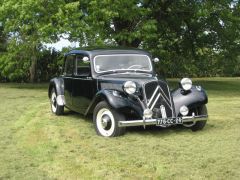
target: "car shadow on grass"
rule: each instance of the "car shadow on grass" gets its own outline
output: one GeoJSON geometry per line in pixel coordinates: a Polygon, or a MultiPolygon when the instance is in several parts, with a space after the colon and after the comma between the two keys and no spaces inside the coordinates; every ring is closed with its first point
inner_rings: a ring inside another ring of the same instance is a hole
{"type": "Polygon", "coordinates": [[[70,116],[74,118],[75,119],[83,121],[88,123],[92,123],[92,116],[85,116],[81,114],[67,109],[67,110],[64,111],[64,115],[62,116],[70,116]]]}
{"type": "MultiPolygon", "coordinates": [[[[189,128],[179,125],[167,127],[166,128],[152,125],[153,126],[147,126],[144,128],[143,126],[127,127],[126,129],[126,133],[133,134],[138,133],[136,134],[142,135],[153,134],[151,135],[158,134],[163,134],[161,135],[172,133],[179,133],[188,132],[197,133],[195,132],[191,132],[193,131],[189,128]]],[[[83,122],[88,124],[91,126],[93,126],[92,116],[85,116],[76,112],[69,110],[65,110],[64,115],[65,116],[69,116],[77,120],[78,121],[83,121],[83,122]]],[[[217,128],[214,124],[210,123],[206,123],[208,124],[204,127],[203,131],[212,131],[212,129],[216,129],[217,128]]]]}
{"type": "Polygon", "coordinates": [[[137,133],[146,134],[144,133],[150,134],[148,133],[153,134],[163,134],[173,132],[180,132],[188,130],[188,129],[182,126],[174,126],[163,128],[165,127],[151,126],[146,126],[145,128],[142,126],[137,126],[135,127],[127,127],[127,132],[132,133],[137,133]]]}
{"type": "Polygon", "coordinates": [[[160,134],[165,135],[163,134],[169,135],[169,133],[181,133],[185,132],[196,133],[202,131],[207,132],[211,131],[211,133],[213,129],[217,129],[217,127],[215,125],[211,124],[206,124],[206,125],[203,130],[197,131],[198,132],[194,132],[189,128],[185,127],[181,125],[172,126],[164,128],[165,127],[153,126],[146,126],[145,130],[143,126],[129,127],[127,127],[127,133],[138,133],[143,135],[150,134],[154,135],[155,134],[160,134]]]}

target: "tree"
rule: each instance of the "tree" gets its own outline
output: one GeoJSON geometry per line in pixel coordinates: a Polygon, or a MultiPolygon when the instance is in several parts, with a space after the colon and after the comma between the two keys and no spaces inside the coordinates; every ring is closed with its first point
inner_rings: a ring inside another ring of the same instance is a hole
{"type": "Polygon", "coordinates": [[[32,82],[37,80],[37,69],[42,71],[44,68],[36,66],[46,65],[43,61],[42,57],[46,57],[48,53],[43,54],[44,49],[43,42],[55,42],[62,36],[66,37],[71,41],[78,41],[81,46],[91,46],[106,45],[144,48],[150,51],[154,56],[158,56],[163,60],[161,64],[157,66],[157,70],[162,73],[172,77],[181,76],[201,76],[234,75],[239,74],[239,66],[235,66],[239,61],[240,53],[239,49],[240,43],[240,2],[235,0],[203,1],[205,0],[185,0],[181,1],[167,0],[82,0],[57,0],[53,1],[43,0],[0,0],[0,47],[4,52],[0,59],[0,66],[1,74],[8,77],[12,80],[28,78],[32,82]]]}
{"type": "MultiPolygon", "coordinates": [[[[240,37],[239,30],[239,2],[237,1],[226,0],[218,1],[204,1],[188,0],[186,1],[151,1],[152,17],[157,20],[157,38],[148,40],[144,42],[144,47],[151,50],[156,55],[163,57],[164,61],[163,71],[170,76],[175,77],[180,75],[185,76],[191,74],[191,76],[197,76],[224,75],[223,71],[226,67],[226,63],[234,65],[235,63],[225,56],[232,55],[232,58],[236,60],[240,43],[236,41],[240,37]],[[226,61],[222,63],[221,58],[226,61]]],[[[231,74],[232,68],[228,68],[228,74],[231,74]]]]}
{"type": "Polygon", "coordinates": [[[141,1],[131,0],[121,0],[117,1],[111,0],[104,0],[100,1],[96,0],[82,0],[80,1],[75,1],[70,4],[78,10],[71,13],[75,20],[72,20],[67,13],[62,15],[63,19],[71,20],[71,27],[69,27],[69,24],[65,22],[62,27],[62,33],[69,34],[70,39],[79,41],[81,45],[102,45],[106,44],[133,47],[138,47],[146,36],[151,36],[152,32],[156,32],[156,21],[153,19],[149,19],[148,16],[151,12],[149,8],[144,6],[141,1]]]}
{"type": "Polygon", "coordinates": [[[239,43],[235,42],[239,35],[239,2],[234,0],[206,1],[186,0],[182,1],[164,0],[121,0],[117,1],[111,0],[81,0],[78,9],[80,10],[74,12],[74,17],[79,17],[79,21],[74,24],[74,29],[68,31],[71,38],[79,41],[81,45],[100,45],[104,44],[117,45],[131,47],[140,47],[151,51],[155,56],[159,56],[164,60],[162,68],[165,74],[169,76],[175,77],[180,75],[184,76],[190,74],[194,76],[224,75],[223,69],[226,63],[229,64],[228,70],[233,71],[230,67],[237,59],[239,43]],[[232,59],[223,63],[220,59],[226,59],[226,57],[232,59]]]}
{"type": "MultiPolygon", "coordinates": [[[[4,32],[8,34],[9,38],[10,44],[8,48],[8,52],[9,58],[5,58],[10,60],[13,54],[20,56],[21,61],[26,61],[26,63],[21,63],[29,66],[29,70],[30,80],[32,82],[36,81],[37,63],[38,58],[43,42],[49,42],[56,41],[58,38],[57,34],[58,30],[56,26],[57,24],[57,19],[56,15],[58,12],[58,8],[56,8],[56,3],[60,6],[66,2],[60,0],[58,1],[32,0],[24,1],[26,0],[13,0],[9,1],[7,0],[3,0],[0,9],[0,13],[4,26],[4,32]]],[[[14,62],[9,64],[15,64],[14,62]]],[[[14,58],[19,58],[18,56],[14,58]]],[[[13,70],[15,69],[13,66],[13,70]]]]}
{"type": "Polygon", "coordinates": [[[3,28],[1,21],[0,24],[0,53],[5,52],[6,51],[7,41],[7,37],[5,33],[4,32],[4,26],[3,28]]]}

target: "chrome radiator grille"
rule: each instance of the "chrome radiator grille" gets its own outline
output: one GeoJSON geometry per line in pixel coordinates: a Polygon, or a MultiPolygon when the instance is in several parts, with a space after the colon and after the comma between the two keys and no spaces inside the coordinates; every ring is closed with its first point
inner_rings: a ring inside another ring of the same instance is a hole
{"type": "Polygon", "coordinates": [[[175,111],[174,113],[173,103],[168,86],[165,82],[161,81],[152,81],[145,84],[144,85],[144,93],[146,102],[149,109],[153,110],[154,116],[156,117],[160,117],[165,118],[165,116],[168,117],[175,117],[175,111]]]}

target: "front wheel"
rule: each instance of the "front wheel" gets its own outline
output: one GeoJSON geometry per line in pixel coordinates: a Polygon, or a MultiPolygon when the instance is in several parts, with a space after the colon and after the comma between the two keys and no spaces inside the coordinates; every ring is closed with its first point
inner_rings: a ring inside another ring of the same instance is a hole
{"type": "Polygon", "coordinates": [[[125,127],[119,127],[118,125],[118,121],[121,120],[125,120],[125,118],[122,114],[118,112],[114,109],[109,106],[105,101],[101,101],[103,102],[98,103],[94,110],[93,115],[93,119],[95,127],[97,134],[106,137],[114,137],[122,135],[125,133],[125,127]]]}
{"type": "Polygon", "coordinates": [[[62,115],[64,112],[64,106],[61,106],[57,104],[57,95],[55,89],[52,89],[50,99],[50,103],[52,112],[57,115],[62,115]]]}
{"type": "MultiPolygon", "coordinates": [[[[193,124],[188,126],[192,131],[196,131],[201,130],[205,127],[207,121],[198,121],[193,123],[191,123],[193,124]]],[[[200,107],[193,110],[193,112],[197,115],[206,115],[208,114],[206,105],[204,105],[200,107]]],[[[187,127],[186,124],[185,126],[187,127]]]]}

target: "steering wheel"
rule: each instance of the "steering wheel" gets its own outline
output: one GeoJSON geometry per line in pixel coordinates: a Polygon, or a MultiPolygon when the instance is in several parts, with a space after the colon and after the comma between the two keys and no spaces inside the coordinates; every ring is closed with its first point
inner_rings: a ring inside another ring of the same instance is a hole
{"type": "Polygon", "coordinates": [[[127,68],[129,69],[133,69],[133,67],[137,67],[142,68],[142,65],[134,64],[136,65],[131,65],[131,66],[127,68]]]}

